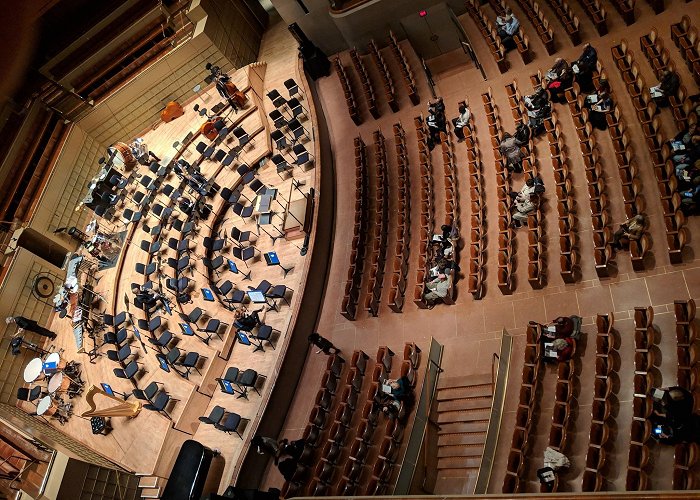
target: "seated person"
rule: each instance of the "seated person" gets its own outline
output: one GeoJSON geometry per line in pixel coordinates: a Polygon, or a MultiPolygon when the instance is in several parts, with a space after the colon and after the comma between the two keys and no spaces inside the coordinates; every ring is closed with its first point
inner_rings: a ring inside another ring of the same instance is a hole
{"type": "Polygon", "coordinates": [[[432,151],[436,144],[441,144],[440,129],[438,123],[437,117],[433,112],[427,116],[426,122],[428,127],[429,136],[427,141],[429,150],[432,151]]]}
{"type": "Polygon", "coordinates": [[[673,427],[687,422],[692,414],[694,406],[694,401],[693,394],[684,388],[677,386],[673,386],[665,389],[656,389],[651,393],[655,400],[654,416],[663,418],[667,424],[673,427]]]}
{"type": "Polygon", "coordinates": [[[575,79],[582,91],[589,94],[593,89],[593,83],[592,81],[593,73],[596,69],[597,61],[597,50],[588,43],[584,45],[583,54],[571,65],[573,70],[575,79]]]}
{"type": "Polygon", "coordinates": [[[428,106],[428,110],[429,114],[434,114],[438,123],[438,127],[441,131],[446,133],[446,125],[445,106],[442,97],[438,97],[435,101],[429,101],[428,106]]]}
{"type": "Polygon", "coordinates": [[[622,224],[618,230],[613,235],[613,241],[611,247],[616,250],[622,250],[624,246],[628,246],[631,241],[639,240],[645,231],[646,223],[646,217],[642,214],[638,214],[622,224]]]}
{"type": "Polygon", "coordinates": [[[613,106],[612,98],[607,90],[607,82],[600,86],[602,87],[598,91],[588,96],[584,102],[584,104],[589,110],[589,121],[597,130],[607,130],[608,126],[606,116],[608,112],[610,112],[613,106]]]}
{"type": "Polygon", "coordinates": [[[571,86],[573,78],[573,72],[567,61],[562,58],[557,58],[552,68],[546,73],[545,78],[546,89],[550,92],[551,100],[555,102],[564,102],[564,91],[571,86]]]}
{"type": "Polygon", "coordinates": [[[511,50],[517,47],[513,38],[518,31],[520,26],[518,19],[512,14],[511,10],[507,8],[503,16],[498,16],[496,20],[496,27],[497,33],[506,49],[511,50]]]}
{"type": "Polygon", "coordinates": [[[545,189],[540,178],[533,178],[527,180],[525,184],[518,193],[511,192],[510,195],[513,200],[511,207],[513,220],[512,224],[514,228],[519,228],[527,223],[529,213],[535,210],[539,202],[539,196],[544,193],[545,189]]]}
{"type": "Polygon", "coordinates": [[[246,308],[240,307],[234,311],[234,326],[239,330],[250,332],[256,327],[263,325],[266,312],[264,308],[252,311],[252,313],[248,314],[246,308]],[[260,312],[263,312],[262,319],[259,314],[260,312]]]}
{"type": "Polygon", "coordinates": [[[450,287],[452,278],[450,273],[445,274],[440,274],[434,279],[426,283],[424,299],[428,305],[428,309],[432,309],[438,301],[442,301],[447,295],[450,287]]]}
{"type": "Polygon", "coordinates": [[[694,143],[693,139],[696,137],[700,137],[700,131],[698,128],[697,123],[690,123],[684,130],[678,133],[670,143],[672,149],[674,154],[673,158],[675,163],[679,160],[686,154],[685,151],[694,147],[694,143]],[[677,155],[678,159],[675,159],[677,155]]]}
{"type": "Polygon", "coordinates": [[[523,145],[529,144],[530,139],[532,135],[530,127],[522,122],[517,125],[514,136],[518,144],[523,145]]]}
{"type": "Polygon", "coordinates": [[[675,168],[676,175],[680,177],[682,175],[682,171],[694,166],[699,159],[700,161],[700,134],[692,137],[689,146],[682,150],[678,150],[671,158],[673,164],[675,168]]]}
{"type": "Polygon", "coordinates": [[[557,353],[557,361],[561,362],[568,361],[572,356],[574,351],[575,341],[569,337],[564,338],[559,338],[554,340],[552,344],[557,353]]]}
{"type": "Polygon", "coordinates": [[[464,105],[460,105],[459,110],[459,116],[453,119],[452,121],[454,128],[454,132],[458,139],[458,142],[464,142],[466,137],[464,131],[465,126],[469,131],[469,122],[471,115],[469,108],[464,105]]]}
{"type": "Polygon", "coordinates": [[[540,194],[544,192],[544,184],[541,178],[538,176],[534,177],[528,178],[524,184],[519,192],[510,191],[509,195],[511,199],[516,200],[520,199],[523,200],[530,196],[531,194],[535,193],[540,194]],[[535,189],[540,186],[537,190],[535,189]]]}
{"type": "Polygon", "coordinates": [[[398,379],[387,379],[384,384],[386,386],[390,389],[387,393],[385,388],[385,393],[395,400],[398,401],[403,401],[410,395],[412,390],[411,385],[409,379],[405,376],[403,376],[398,379]]]}
{"type": "Polygon", "coordinates": [[[500,152],[506,160],[506,168],[511,171],[519,173],[522,172],[522,161],[525,156],[521,150],[521,146],[518,142],[516,138],[509,133],[505,132],[499,146],[499,150],[500,152]]]}
{"type": "Polygon", "coordinates": [[[669,105],[669,96],[675,96],[680,86],[680,80],[678,74],[674,71],[665,70],[662,74],[658,85],[649,89],[652,97],[659,107],[664,107],[669,105]]]}

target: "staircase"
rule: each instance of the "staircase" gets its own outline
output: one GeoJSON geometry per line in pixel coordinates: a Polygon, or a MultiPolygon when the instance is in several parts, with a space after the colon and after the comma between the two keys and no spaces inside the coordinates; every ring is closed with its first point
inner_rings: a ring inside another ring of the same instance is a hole
{"type": "Polygon", "coordinates": [[[141,494],[140,499],[159,499],[162,491],[167,481],[166,479],[155,476],[141,476],[139,479],[139,487],[141,494]]]}
{"type": "Polygon", "coordinates": [[[480,465],[489,422],[492,400],[491,374],[454,377],[440,377],[435,404],[439,426],[437,448],[437,481],[433,494],[473,494],[480,465]]]}

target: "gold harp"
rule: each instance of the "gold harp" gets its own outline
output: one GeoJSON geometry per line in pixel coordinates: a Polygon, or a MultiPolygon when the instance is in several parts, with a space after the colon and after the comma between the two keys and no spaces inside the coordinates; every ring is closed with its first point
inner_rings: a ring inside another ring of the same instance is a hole
{"type": "Polygon", "coordinates": [[[88,391],[85,396],[85,400],[91,409],[81,414],[82,417],[91,417],[95,416],[108,417],[134,417],[138,415],[141,409],[141,403],[137,402],[127,402],[116,397],[93,385],[88,391]],[[106,408],[98,410],[94,401],[94,396],[99,394],[118,402],[119,404],[106,408]]]}

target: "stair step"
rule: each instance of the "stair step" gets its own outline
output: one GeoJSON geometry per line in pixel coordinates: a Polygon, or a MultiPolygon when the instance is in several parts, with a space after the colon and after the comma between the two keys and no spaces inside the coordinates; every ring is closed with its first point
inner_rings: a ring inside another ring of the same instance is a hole
{"type": "Polygon", "coordinates": [[[440,377],[438,384],[438,389],[486,385],[490,386],[492,381],[490,372],[486,374],[482,374],[462,376],[440,377]]]}
{"type": "Polygon", "coordinates": [[[141,491],[141,498],[146,499],[156,499],[160,498],[161,490],[160,486],[156,488],[143,488],[141,491]]]}
{"type": "Polygon", "coordinates": [[[461,445],[451,445],[443,446],[439,444],[437,456],[439,458],[454,457],[476,457],[481,458],[483,451],[483,442],[467,446],[461,445]]]}
{"type": "Polygon", "coordinates": [[[438,431],[438,435],[458,433],[486,433],[488,429],[488,421],[477,421],[475,422],[455,422],[440,424],[440,430],[438,431]]]}
{"type": "Polygon", "coordinates": [[[438,407],[438,412],[465,410],[472,410],[483,409],[490,410],[492,402],[492,396],[483,397],[464,399],[452,399],[439,402],[438,407]]]}
{"type": "Polygon", "coordinates": [[[486,432],[477,432],[473,433],[442,434],[438,436],[438,446],[448,446],[483,445],[486,438],[486,432]]]}
{"type": "Polygon", "coordinates": [[[167,480],[164,478],[156,476],[140,476],[138,486],[141,488],[153,488],[162,487],[166,484],[167,480]]]}
{"type": "Polygon", "coordinates": [[[487,397],[492,397],[491,384],[485,385],[465,387],[446,388],[439,390],[436,396],[437,401],[443,401],[457,399],[482,398],[487,397]]]}
{"type": "Polygon", "coordinates": [[[445,469],[455,469],[460,470],[463,474],[463,469],[478,469],[481,464],[481,457],[448,457],[446,458],[438,458],[437,465],[437,469],[440,470],[440,475],[443,475],[445,469]]]}
{"type": "Polygon", "coordinates": [[[438,424],[456,422],[488,421],[490,417],[490,409],[486,410],[455,411],[443,412],[438,412],[438,424]]]}

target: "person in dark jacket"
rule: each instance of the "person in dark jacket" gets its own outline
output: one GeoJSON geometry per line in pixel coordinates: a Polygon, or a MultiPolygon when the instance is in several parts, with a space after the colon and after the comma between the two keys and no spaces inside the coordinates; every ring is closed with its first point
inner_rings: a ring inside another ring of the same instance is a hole
{"type": "Polygon", "coordinates": [[[593,90],[593,83],[592,81],[593,73],[596,69],[597,61],[597,50],[589,43],[584,44],[583,54],[572,64],[572,68],[576,81],[583,92],[588,93],[593,90]]]}
{"type": "Polygon", "coordinates": [[[12,323],[16,324],[18,328],[17,333],[21,333],[24,331],[29,331],[53,340],[58,336],[52,331],[39,325],[35,320],[26,318],[22,316],[10,316],[6,318],[6,324],[10,325],[12,323]]]}
{"type": "Polygon", "coordinates": [[[319,349],[316,353],[322,352],[327,355],[340,353],[340,349],[336,348],[333,343],[316,332],[308,336],[308,341],[319,349]]]}
{"type": "Polygon", "coordinates": [[[669,105],[669,98],[677,93],[680,86],[680,79],[677,73],[674,71],[664,70],[657,86],[650,89],[655,102],[660,107],[664,107],[669,105]]]}

